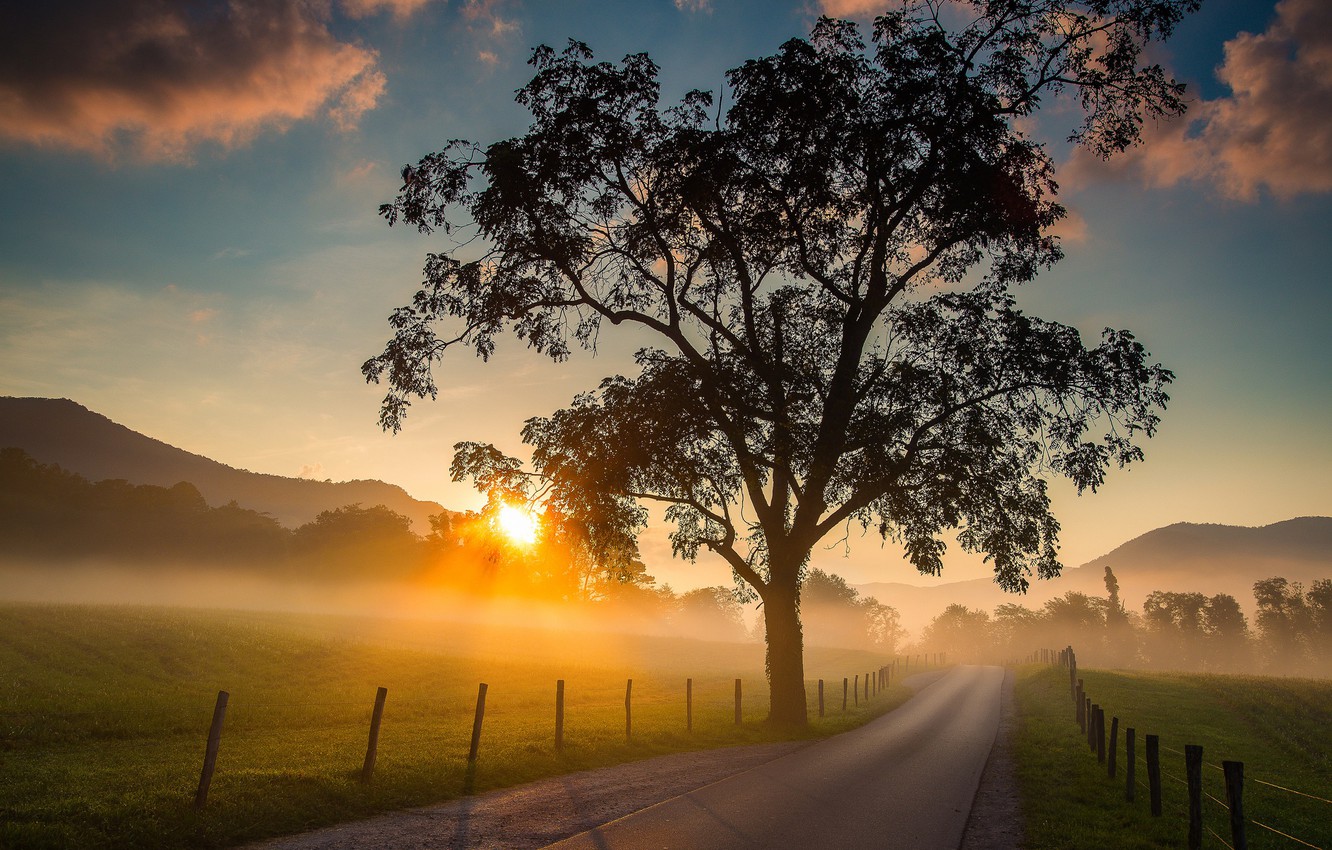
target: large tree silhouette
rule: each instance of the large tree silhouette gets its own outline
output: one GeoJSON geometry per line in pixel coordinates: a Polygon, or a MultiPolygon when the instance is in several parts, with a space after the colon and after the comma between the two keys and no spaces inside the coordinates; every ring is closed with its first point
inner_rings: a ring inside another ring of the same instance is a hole
{"type": "MultiPolygon", "coordinates": [[[[852,22],[820,19],[811,35],[731,71],[721,97],[695,90],[671,107],[660,105],[657,67],[643,53],[605,64],[581,43],[533,52],[534,76],[516,98],[533,116],[526,134],[482,147],[458,140],[404,170],[400,195],[380,210],[388,220],[456,234],[451,252],[429,255],[420,292],[390,317],[394,337],[362,368],[369,381],[389,380],[380,422],[396,431],[412,399],[436,395],[433,368],[450,347],[468,346],[485,359],[506,332],[558,361],[611,328],[645,339],[634,377],[614,376],[550,417],[530,420],[523,431],[548,504],[604,542],[632,538],[645,524],[644,502],[665,504],[676,554],[692,559],[703,549],[720,557],[764,602],[773,721],[806,722],[799,593],[811,546],[831,533],[857,523],[899,543],[919,570],[938,574],[947,534],[992,560],[997,583],[1013,591],[1060,571],[1045,477],[1055,473],[1094,490],[1110,467],[1141,459],[1140,438],[1153,434],[1170,376],[1127,331],[1109,329],[1091,346],[1072,328],[1021,313],[1009,291],[1062,256],[1050,229],[1061,217],[1050,154],[1024,130],[1044,100],[1057,97],[1078,107],[1070,139],[1106,157],[1137,142],[1144,118],[1182,113],[1182,87],[1140,59],[1145,43],[1165,36],[1196,0],[936,0],[904,3],[876,21],[868,45],[852,22]]],[[[518,475],[492,448],[466,444],[454,473],[487,480],[518,475]]]]}

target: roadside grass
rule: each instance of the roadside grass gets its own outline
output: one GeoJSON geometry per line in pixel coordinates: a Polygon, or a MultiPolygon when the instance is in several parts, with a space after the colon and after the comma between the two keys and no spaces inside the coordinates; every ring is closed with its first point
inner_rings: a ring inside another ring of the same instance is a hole
{"type": "Polygon", "coordinates": [[[866,652],[812,648],[806,654],[811,725],[796,732],[766,726],[767,694],[761,646],[603,633],[571,633],[523,627],[498,628],[455,623],[249,612],[126,607],[0,605],[0,848],[151,848],[227,846],[578,770],[682,751],[827,736],[859,725],[905,701],[910,692],[900,684],[841,709],[841,680],[876,669],[888,660],[866,652]],[[204,812],[192,808],[216,691],[230,692],[217,769],[204,812]],[[373,784],[359,784],[375,688],[388,688],[373,784]],[[466,760],[479,682],[489,684],[478,763],[470,771],[466,760]],[[554,682],[565,679],[565,749],[554,751],[554,682]],[[625,738],[624,694],[626,679],[632,678],[632,740],[625,738]],[[685,729],[685,678],[693,677],[693,733],[685,729]],[[734,725],[734,680],[743,679],[743,724],[734,725]],[[818,719],[816,679],[826,678],[826,718],[818,719]]]}
{"type": "MultiPolygon", "coordinates": [[[[1332,681],[1227,675],[1201,675],[1079,669],[1088,695],[1106,711],[1107,737],[1112,717],[1120,717],[1117,777],[1109,779],[1076,722],[1066,669],[1029,664],[1017,670],[1016,697],[1019,716],[1016,757],[1029,850],[1052,848],[1176,848],[1185,846],[1188,824],[1183,748],[1190,743],[1203,746],[1203,793],[1203,816],[1205,848],[1226,848],[1231,841],[1221,761],[1243,761],[1245,816],[1319,848],[1332,848],[1332,804],[1263,785],[1269,783],[1332,800],[1332,681]],[[1150,816],[1145,757],[1145,735],[1160,736],[1163,817],[1150,816]],[[1125,801],[1125,728],[1137,730],[1136,802],[1125,801]]],[[[1302,844],[1250,823],[1246,834],[1249,848],[1299,848],[1302,844]]]]}

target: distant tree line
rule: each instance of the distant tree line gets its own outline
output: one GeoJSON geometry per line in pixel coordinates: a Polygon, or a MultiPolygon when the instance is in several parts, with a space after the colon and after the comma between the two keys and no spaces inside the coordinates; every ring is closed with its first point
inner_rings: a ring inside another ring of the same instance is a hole
{"type": "MultiPolygon", "coordinates": [[[[80,562],[127,565],[149,569],[242,569],[270,577],[325,582],[352,580],[410,582],[422,588],[478,597],[502,597],[554,602],[594,614],[600,622],[729,640],[760,639],[744,620],[743,595],[728,587],[704,587],[677,594],[667,585],[658,585],[634,547],[624,549],[588,538],[578,526],[550,518],[548,531],[530,546],[516,546],[497,529],[491,509],[432,515],[428,534],[414,533],[410,519],[383,506],[348,505],[327,511],[291,530],[269,515],[231,503],[213,508],[188,481],[166,487],[109,480],[93,482],[53,464],[41,464],[19,448],[0,448],[0,561],[49,569],[80,562]]],[[[805,588],[806,632],[819,644],[893,651],[903,636],[897,611],[870,598],[863,598],[841,578],[814,569],[805,588]]]]}
{"type": "Polygon", "coordinates": [[[1308,588],[1278,576],[1254,583],[1254,623],[1252,627],[1239,602],[1229,594],[1153,591],[1145,599],[1141,613],[1125,609],[1118,595],[1118,583],[1111,567],[1105,567],[1106,597],[1096,597],[1072,590],[1034,610],[1018,604],[1002,604],[990,612],[957,604],[948,606],[925,628],[919,644],[959,659],[989,660],[1023,657],[1034,648],[1074,645],[1085,664],[1219,672],[1270,672],[1313,675],[1332,674],[1332,580],[1317,580],[1308,588]]]}

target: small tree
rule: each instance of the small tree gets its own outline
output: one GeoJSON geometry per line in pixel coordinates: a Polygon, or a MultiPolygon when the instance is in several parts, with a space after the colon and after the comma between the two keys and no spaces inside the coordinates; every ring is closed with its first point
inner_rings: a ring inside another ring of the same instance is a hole
{"type": "Polygon", "coordinates": [[[963,605],[955,603],[949,605],[923,629],[920,646],[929,651],[944,651],[949,658],[975,660],[990,659],[995,648],[995,634],[990,615],[982,609],[969,609],[963,605]]]}
{"type": "Polygon", "coordinates": [[[666,505],[675,553],[690,559],[707,549],[763,600],[773,720],[806,723],[799,592],[812,546],[833,531],[855,522],[899,543],[919,570],[938,574],[950,530],[965,549],[988,554],[1001,587],[1023,591],[1031,576],[1056,576],[1058,523],[1050,513],[1045,474],[1067,475],[1080,489],[1099,486],[1108,468],[1141,459],[1138,438],[1154,432],[1170,377],[1126,331],[1106,330],[1099,344],[1087,347],[1075,329],[1022,314],[1010,291],[1062,256],[1049,230],[1061,217],[1049,154],[1020,128],[1048,97],[1063,95],[1082,109],[1071,139],[1107,156],[1136,143],[1144,117],[1182,113],[1182,87],[1139,59],[1146,42],[1165,37],[1197,0],[906,0],[877,20],[868,46],[853,23],[820,19],[809,40],[794,39],[728,73],[724,117],[710,93],[691,91],[675,107],[660,108],[656,65],[644,54],[599,64],[584,44],[533,52],[534,76],[516,98],[533,116],[527,133],[482,148],[460,140],[404,169],[401,194],[381,212],[425,231],[469,227],[469,241],[427,259],[423,288],[390,318],[394,338],[362,368],[367,379],[389,381],[380,423],[397,430],[412,398],[435,396],[434,364],[455,345],[488,357],[505,331],[559,361],[576,345],[592,348],[606,325],[639,332],[638,376],[609,378],[561,412],[528,421],[523,433],[550,500],[594,535],[633,536],[645,523],[642,500],[666,505]]]}
{"type": "Polygon", "coordinates": [[[1253,587],[1256,607],[1256,621],[1270,665],[1288,672],[1301,669],[1306,661],[1307,641],[1314,622],[1314,616],[1305,597],[1303,586],[1300,582],[1289,582],[1283,577],[1272,577],[1255,583],[1253,587]]]}
{"type": "Polygon", "coordinates": [[[742,607],[731,590],[722,586],[696,588],[679,596],[676,626],[689,634],[707,639],[734,641],[744,640],[747,634],[742,607]]]}
{"type": "Polygon", "coordinates": [[[808,571],[801,588],[801,620],[811,640],[825,646],[855,647],[894,654],[906,631],[901,627],[899,611],[870,597],[864,597],[843,578],[816,568],[808,571]]]}

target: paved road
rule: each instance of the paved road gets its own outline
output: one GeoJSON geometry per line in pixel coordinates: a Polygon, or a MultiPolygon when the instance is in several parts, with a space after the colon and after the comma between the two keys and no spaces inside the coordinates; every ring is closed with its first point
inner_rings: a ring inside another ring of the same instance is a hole
{"type": "Polygon", "coordinates": [[[903,706],[867,725],[554,844],[550,850],[716,850],[856,847],[911,850],[957,850],[980,778],[998,730],[1003,669],[996,667],[957,667],[925,687],[903,706]]]}

